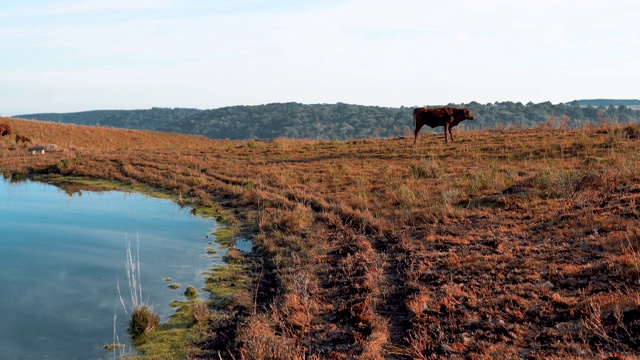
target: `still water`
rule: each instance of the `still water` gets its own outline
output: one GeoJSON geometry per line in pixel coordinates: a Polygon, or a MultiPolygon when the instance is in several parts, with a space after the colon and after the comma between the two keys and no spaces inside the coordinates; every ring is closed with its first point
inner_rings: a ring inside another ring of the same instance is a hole
{"type": "Polygon", "coordinates": [[[191,284],[201,291],[204,281],[203,272],[220,259],[205,256],[207,247],[217,248],[210,235],[215,229],[216,221],[190,215],[189,209],[181,208],[172,202],[135,193],[82,191],[71,196],[54,186],[32,182],[13,184],[0,180],[0,359],[108,359],[113,357],[113,352],[102,350],[103,345],[114,343],[114,314],[117,315],[116,328],[121,342],[126,342],[126,316],[118,298],[117,283],[127,308],[131,306],[126,270],[127,240],[134,252],[139,248],[143,300],[154,308],[165,320],[174,310],[167,305],[173,300],[184,300],[183,292],[191,284]],[[177,291],[167,288],[172,282],[182,285],[177,291]]]}

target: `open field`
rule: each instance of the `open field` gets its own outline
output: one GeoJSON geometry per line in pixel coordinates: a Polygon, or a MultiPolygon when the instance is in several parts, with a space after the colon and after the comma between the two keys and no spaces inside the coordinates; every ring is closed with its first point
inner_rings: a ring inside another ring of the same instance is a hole
{"type": "Polygon", "coordinates": [[[21,177],[47,174],[54,179],[65,176],[112,180],[134,185],[145,184],[168,191],[179,201],[225,208],[225,220],[254,241],[253,254],[229,254],[228,261],[242,269],[242,275],[217,276],[215,280],[238,288],[223,299],[213,293],[210,309],[224,317],[210,317],[190,350],[190,358],[275,359],[299,358],[346,359],[517,358],[548,359],[635,358],[640,352],[640,127],[608,126],[570,130],[545,126],[531,130],[497,130],[457,133],[456,142],[447,144],[439,137],[424,135],[416,148],[412,139],[340,141],[313,141],[281,139],[270,141],[223,141],[185,135],[54,124],[3,118],[17,133],[30,137],[35,145],[58,144],[59,151],[33,156],[25,150],[30,144],[15,144],[13,137],[0,139],[0,167],[7,176],[21,177]]]}

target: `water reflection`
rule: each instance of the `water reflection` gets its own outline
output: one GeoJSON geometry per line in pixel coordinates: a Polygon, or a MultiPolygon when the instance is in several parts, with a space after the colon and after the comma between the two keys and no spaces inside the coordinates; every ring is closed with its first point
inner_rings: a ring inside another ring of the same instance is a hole
{"type": "MultiPolygon", "coordinates": [[[[50,185],[28,182],[13,184],[0,180],[0,314],[0,350],[3,358],[92,359],[109,358],[111,353],[101,349],[104,345],[113,342],[113,321],[117,295],[116,279],[119,279],[121,290],[126,302],[128,293],[125,265],[127,239],[134,244],[139,240],[142,290],[144,301],[150,304],[165,318],[174,312],[168,305],[172,300],[183,300],[184,289],[190,284],[199,289],[205,284],[202,272],[210,268],[212,259],[203,256],[207,247],[215,246],[205,237],[215,230],[216,224],[213,220],[193,216],[170,201],[147,197],[139,194],[116,192],[99,192],[68,188],[64,191],[50,185]],[[166,277],[181,285],[178,290],[169,290],[166,277]]],[[[121,304],[117,311],[118,320],[117,327],[120,339],[126,339],[126,320],[121,304]]]]}

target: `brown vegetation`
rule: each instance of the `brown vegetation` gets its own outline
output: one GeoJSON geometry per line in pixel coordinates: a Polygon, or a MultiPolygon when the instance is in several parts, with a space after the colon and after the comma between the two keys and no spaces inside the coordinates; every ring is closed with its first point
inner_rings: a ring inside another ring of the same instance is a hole
{"type": "MultiPolygon", "coordinates": [[[[409,140],[313,141],[278,139],[271,141],[223,141],[183,135],[0,119],[18,131],[30,134],[34,144],[56,143],[62,151],[33,156],[4,140],[0,144],[0,163],[5,174],[91,177],[160,187],[187,201],[206,206],[217,204],[232,210],[230,219],[244,224],[254,243],[254,253],[240,260],[251,273],[253,294],[233,297],[223,305],[231,315],[221,322],[210,321],[210,340],[198,344],[193,357],[224,356],[249,359],[287,358],[370,359],[395,358],[519,358],[620,359],[640,356],[640,178],[638,126],[573,129],[553,128],[467,132],[453,145],[430,139],[417,149],[409,140]]],[[[204,315],[194,315],[199,323],[204,315]]]]}

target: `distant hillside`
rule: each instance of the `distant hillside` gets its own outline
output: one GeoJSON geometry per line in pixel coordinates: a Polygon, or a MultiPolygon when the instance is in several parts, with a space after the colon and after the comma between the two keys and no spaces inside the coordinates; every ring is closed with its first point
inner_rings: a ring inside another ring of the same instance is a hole
{"type": "Polygon", "coordinates": [[[582,100],[577,100],[581,106],[606,107],[611,106],[620,107],[618,106],[636,107],[640,106],[640,99],[580,99],[582,100]]]}
{"type": "MultiPolygon", "coordinates": [[[[400,136],[412,131],[412,107],[393,108],[372,106],[353,105],[341,103],[333,104],[274,103],[254,106],[236,106],[207,110],[176,108],[154,108],[146,110],[112,110],[57,114],[40,114],[18,115],[13,117],[65,123],[186,133],[217,139],[235,139],[270,138],[347,139],[389,137],[400,136]]],[[[549,120],[556,121],[564,117],[568,126],[577,127],[587,123],[595,123],[605,120],[616,123],[640,122],[640,112],[626,105],[586,106],[581,102],[575,101],[569,104],[554,104],[550,102],[521,104],[512,102],[448,104],[452,106],[466,106],[476,114],[476,121],[465,121],[459,126],[469,129],[477,129],[516,126],[527,128],[536,126],[549,120]]],[[[441,128],[427,131],[442,132],[441,128]]]]}
{"type": "Polygon", "coordinates": [[[122,128],[182,132],[180,128],[175,128],[175,125],[185,118],[202,111],[197,109],[179,108],[155,108],[144,110],[99,110],[69,113],[48,113],[17,115],[12,117],[18,118],[83,125],[97,125],[122,128]]]}
{"type": "Polygon", "coordinates": [[[306,105],[298,103],[276,103],[257,106],[238,106],[209,110],[194,115],[182,121],[181,127],[190,133],[200,134],[212,138],[226,138],[233,139],[285,137],[292,138],[313,138],[336,139],[397,136],[410,129],[412,122],[412,108],[389,108],[342,104],[344,103],[306,105]]]}
{"type": "Polygon", "coordinates": [[[81,125],[96,125],[101,121],[115,115],[128,112],[128,110],[96,110],[91,111],[68,113],[43,113],[33,114],[15,115],[14,118],[18,118],[63,123],[69,123],[81,125]]]}

